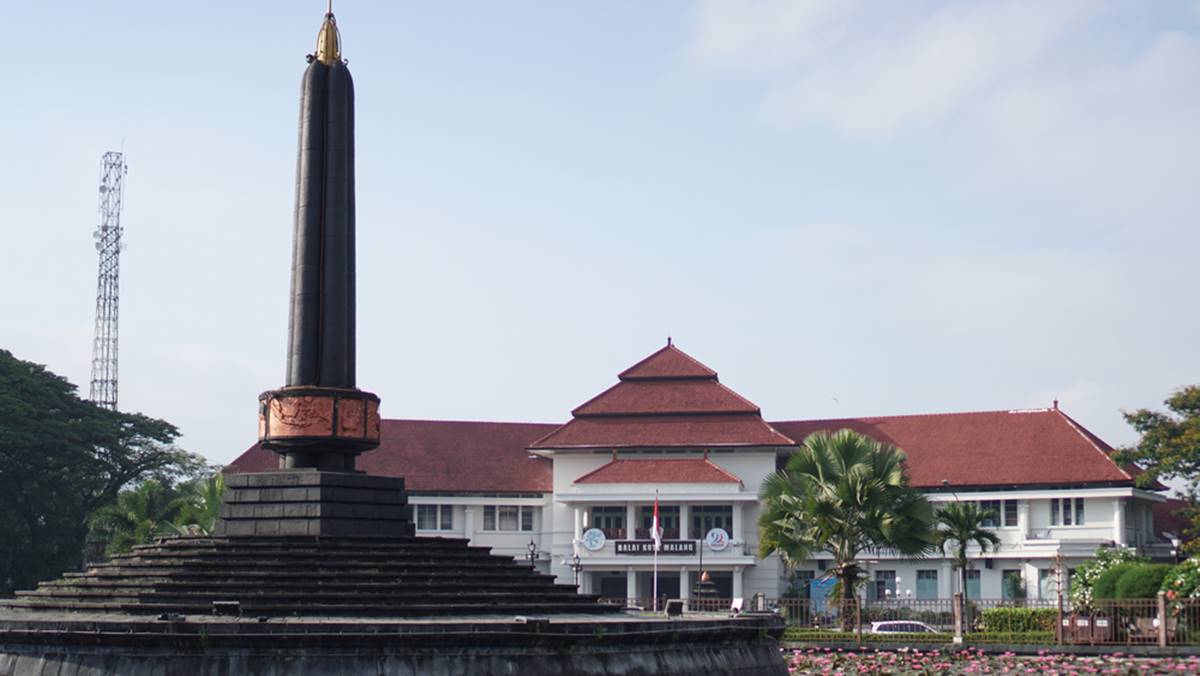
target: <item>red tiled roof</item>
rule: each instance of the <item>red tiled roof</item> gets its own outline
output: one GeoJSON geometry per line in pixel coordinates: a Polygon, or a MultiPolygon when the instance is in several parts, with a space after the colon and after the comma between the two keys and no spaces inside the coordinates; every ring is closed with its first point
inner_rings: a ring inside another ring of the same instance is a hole
{"type": "MultiPolygon", "coordinates": [[[[815,431],[850,428],[901,448],[908,455],[906,464],[913,486],[938,489],[946,478],[953,488],[1105,483],[1130,484],[1130,474],[1107,458],[1107,445],[1056,409],[1030,411],[1004,411],[779,422],[770,424],[798,442],[815,431]]],[[[738,429],[712,428],[712,420],[675,417],[643,417],[637,427],[621,422],[609,431],[604,417],[585,419],[569,430],[550,424],[444,421],[384,420],[381,447],[360,457],[359,468],[374,474],[405,477],[409,488],[418,491],[510,492],[552,492],[551,461],[529,458],[525,449],[548,432],[571,434],[582,425],[587,436],[614,433],[612,447],[661,445],[676,436],[711,438],[715,447],[724,439],[741,439],[766,427],[754,419],[744,428],[739,421],[749,416],[723,416],[718,418],[738,429]]],[[[229,471],[260,471],[277,467],[276,456],[255,446],[233,461],[229,471]]],[[[774,440],[761,445],[779,445],[774,440]]]]}
{"type": "Polygon", "coordinates": [[[677,348],[673,344],[669,344],[619,374],[619,380],[678,378],[716,379],[717,373],[677,348]]]}
{"type": "Polygon", "coordinates": [[[646,380],[622,381],[571,411],[574,416],[596,416],[739,413],[761,414],[758,407],[715,380],[646,380]]]}
{"type": "Polygon", "coordinates": [[[908,458],[906,464],[912,485],[923,488],[939,488],[943,479],[948,480],[951,487],[970,487],[1099,483],[1129,483],[1132,477],[1109,457],[1110,448],[1057,409],[918,415],[845,419],[777,422],[771,425],[799,442],[815,431],[848,428],[902,448],[908,458]]]}
{"type": "Polygon", "coordinates": [[[571,421],[532,444],[531,449],[663,447],[724,447],[791,446],[795,443],[765,423],[757,406],[719,383],[717,373],[672,345],[668,345],[621,373],[617,384],[576,408],[571,421]]]}
{"type": "Polygon", "coordinates": [[[1186,500],[1174,498],[1168,498],[1165,502],[1152,504],[1154,530],[1156,534],[1171,533],[1183,540],[1187,539],[1184,534],[1191,526],[1191,521],[1179,512],[1190,505],[1186,500]]]}
{"type": "Polygon", "coordinates": [[[794,446],[792,440],[780,434],[754,415],[688,416],[669,416],[609,417],[577,418],[531,444],[530,449],[599,448],[697,448],[775,446],[794,446]]]}
{"type": "MultiPolygon", "coordinates": [[[[552,491],[552,469],[550,460],[530,456],[525,449],[529,442],[556,428],[554,424],[408,420],[384,419],[382,423],[380,447],[359,457],[357,467],[371,474],[406,478],[406,489],[416,491],[548,493],[552,491]]],[[[230,464],[231,471],[255,472],[277,468],[277,455],[254,445],[230,464]]]]}
{"type": "Polygon", "coordinates": [[[742,483],[738,477],[713,463],[707,458],[664,458],[642,459],[615,459],[576,479],[574,483],[598,483],[602,484],[627,483],[742,483]]]}

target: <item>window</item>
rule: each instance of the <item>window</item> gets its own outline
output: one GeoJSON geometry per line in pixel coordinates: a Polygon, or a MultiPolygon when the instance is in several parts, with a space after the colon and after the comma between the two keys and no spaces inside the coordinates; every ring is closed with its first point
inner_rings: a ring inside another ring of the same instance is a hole
{"type": "Polygon", "coordinates": [[[929,600],[938,598],[938,570],[917,570],[916,597],[919,600],[929,600]]]}
{"type": "Polygon", "coordinates": [[[691,507],[692,530],[690,538],[697,539],[704,538],[709,530],[720,527],[725,530],[731,537],[735,535],[733,529],[732,506],[726,505],[721,506],[705,505],[691,507]]]}
{"type": "Polygon", "coordinates": [[[417,517],[417,530],[453,530],[453,505],[416,505],[417,517]]]}
{"type": "Polygon", "coordinates": [[[1001,509],[1001,500],[985,500],[979,502],[980,511],[985,514],[981,521],[981,525],[986,528],[998,528],[1001,509]]]}
{"type": "Polygon", "coordinates": [[[892,570],[877,570],[874,575],[875,579],[875,598],[880,599],[894,598],[896,594],[896,571],[892,570]]]}
{"type": "Polygon", "coordinates": [[[1084,498],[1052,498],[1051,503],[1051,525],[1084,525],[1084,498]]]}
{"type": "Polygon", "coordinates": [[[1004,527],[1014,527],[1018,526],[1018,505],[1016,500],[1004,500],[1004,527]]]}
{"type": "Polygon", "coordinates": [[[1055,569],[1038,569],[1038,599],[1045,600],[1055,599],[1057,591],[1057,578],[1055,569]]]}
{"type": "Polygon", "coordinates": [[[981,571],[977,570],[968,570],[966,583],[967,585],[965,592],[967,599],[977,599],[981,598],[981,571]]]}
{"type": "MultiPolygon", "coordinates": [[[[678,506],[667,506],[659,504],[659,511],[660,526],[663,530],[663,539],[676,539],[680,537],[679,529],[680,511],[678,506]]],[[[637,530],[636,538],[652,538],[650,531],[653,518],[653,505],[640,507],[640,526],[637,530]]]]}
{"type": "Polygon", "coordinates": [[[531,506],[499,505],[488,505],[483,507],[483,520],[482,531],[533,531],[533,512],[535,508],[531,506]]]}
{"type": "Polygon", "coordinates": [[[591,527],[601,529],[607,538],[614,539],[625,539],[625,526],[626,508],[621,506],[608,506],[606,507],[593,507],[591,514],[591,527]]]}
{"type": "Polygon", "coordinates": [[[1011,600],[1024,597],[1024,589],[1020,570],[1013,569],[1011,570],[1002,570],[1002,576],[1001,583],[1002,598],[1006,600],[1011,600]]]}

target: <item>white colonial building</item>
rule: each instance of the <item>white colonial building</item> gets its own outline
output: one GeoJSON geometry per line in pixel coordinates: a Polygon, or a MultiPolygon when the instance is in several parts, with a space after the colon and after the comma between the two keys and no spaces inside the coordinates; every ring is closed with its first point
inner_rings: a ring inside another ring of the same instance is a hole
{"type": "MultiPolygon", "coordinates": [[[[669,344],[620,374],[617,384],[576,408],[567,424],[384,420],[381,448],[361,457],[359,467],[371,473],[405,477],[420,535],[459,537],[533,563],[569,583],[578,575],[581,590],[615,598],[648,598],[654,586],[650,524],[657,495],[664,545],[657,558],[659,596],[687,599],[702,569],[708,571],[720,597],[780,596],[789,590],[820,599],[829,556],[818,556],[795,571],[785,571],[776,556],[758,557],[758,488],[812,432],[850,428],[903,449],[910,481],[934,502],[977,501],[994,510],[999,549],[976,557],[966,590],[971,598],[999,598],[1012,591],[1005,578],[1019,575],[1030,599],[1054,595],[1056,560],[1068,571],[1102,546],[1125,545],[1159,557],[1169,556],[1170,546],[1155,528],[1154,509],[1165,501],[1160,491],[1135,488],[1134,471],[1111,461],[1111,448],[1054,406],[1047,409],[820,420],[765,422],[756,405],[720,384],[715,372],[669,344]]],[[[948,560],[940,555],[914,560],[879,554],[868,559],[870,597],[926,599],[949,597],[958,583],[948,560]]],[[[233,462],[230,471],[258,471],[275,466],[273,455],[255,446],[233,462]]]]}

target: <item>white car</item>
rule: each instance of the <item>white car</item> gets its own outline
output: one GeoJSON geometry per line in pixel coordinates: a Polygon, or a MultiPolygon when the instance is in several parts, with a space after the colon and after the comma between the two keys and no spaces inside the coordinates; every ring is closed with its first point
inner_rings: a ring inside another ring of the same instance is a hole
{"type": "Polygon", "coordinates": [[[915,621],[888,621],[872,622],[870,629],[870,633],[880,634],[895,633],[937,633],[936,629],[924,623],[915,621]]]}

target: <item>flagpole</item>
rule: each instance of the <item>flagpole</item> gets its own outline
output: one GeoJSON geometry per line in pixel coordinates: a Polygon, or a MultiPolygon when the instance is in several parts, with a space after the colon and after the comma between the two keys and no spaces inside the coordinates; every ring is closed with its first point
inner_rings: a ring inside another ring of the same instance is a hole
{"type": "Polygon", "coordinates": [[[661,540],[659,533],[659,517],[658,494],[658,489],[656,489],[652,527],[652,535],[654,544],[653,549],[653,581],[652,585],[653,593],[653,597],[652,607],[654,612],[657,612],[658,552],[661,540]]]}

